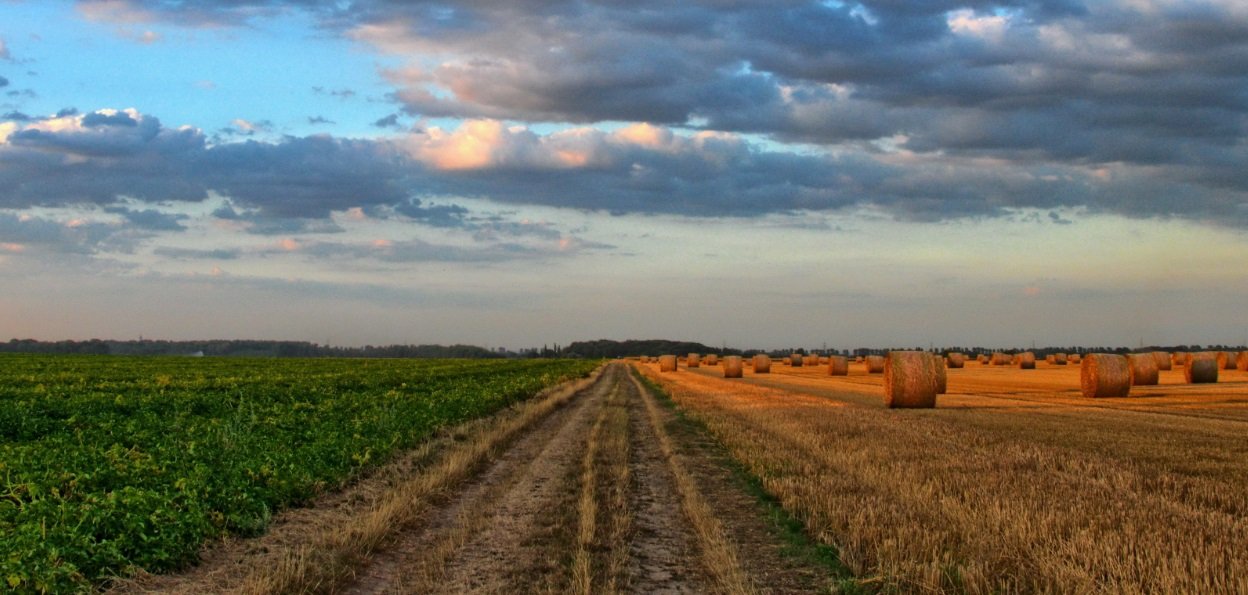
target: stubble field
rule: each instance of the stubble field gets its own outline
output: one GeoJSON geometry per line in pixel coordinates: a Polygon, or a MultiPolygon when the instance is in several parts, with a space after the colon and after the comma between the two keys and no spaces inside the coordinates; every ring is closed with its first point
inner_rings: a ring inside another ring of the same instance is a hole
{"type": "Polygon", "coordinates": [[[965,369],[948,369],[948,392],[933,410],[890,410],[882,408],[882,376],[851,363],[849,376],[829,377],[825,366],[795,368],[775,362],[769,374],[755,374],[747,367],[743,379],[725,379],[717,366],[660,373],[656,364],[637,364],[644,374],[661,384],[677,404],[703,423],[819,541],[838,548],[842,559],[864,584],[906,591],[998,592],[1248,592],[1248,489],[1248,372],[1223,370],[1216,385],[1184,385],[1182,368],[1162,372],[1159,386],[1132,388],[1131,397],[1093,400],[1079,396],[1079,365],[1055,366],[1041,361],[1033,371],[968,363],[965,369]]]}

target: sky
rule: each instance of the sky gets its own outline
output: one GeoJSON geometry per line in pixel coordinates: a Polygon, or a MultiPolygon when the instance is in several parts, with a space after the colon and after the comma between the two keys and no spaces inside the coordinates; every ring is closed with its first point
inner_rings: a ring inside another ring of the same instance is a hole
{"type": "Polygon", "coordinates": [[[331,344],[460,343],[516,348],[581,340],[666,338],[740,347],[1108,346],[1248,344],[1248,3],[1238,0],[807,1],[793,0],[614,1],[170,0],[0,1],[0,339],[289,339],[331,344]]]}

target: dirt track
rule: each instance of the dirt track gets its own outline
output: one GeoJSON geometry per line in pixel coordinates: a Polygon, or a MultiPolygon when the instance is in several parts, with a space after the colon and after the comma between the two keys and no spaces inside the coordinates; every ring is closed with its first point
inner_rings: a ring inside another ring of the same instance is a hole
{"type": "Polygon", "coordinates": [[[485,420],[469,432],[506,436],[470,455],[456,455],[456,448],[467,452],[476,438],[460,436],[439,447],[446,452],[421,455],[427,459],[463,457],[464,473],[423,490],[397,488],[435,467],[437,463],[403,464],[351,489],[367,495],[339,494],[327,498],[320,510],[291,511],[266,536],[229,545],[208,557],[206,564],[181,576],[147,577],[120,586],[122,592],[183,592],[485,593],[576,592],[692,593],[807,592],[827,589],[828,571],[782,554],[783,546],[759,505],[722,461],[722,450],[662,405],[632,376],[626,364],[610,364],[593,382],[574,392],[548,397],[543,410],[529,421],[485,420]],[[387,491],[404,494],[402,507],[413,512],[392,515],[394,525],[373,546],[346,548],[334,534],[358,531],[359,520],[386,501],[387,491]],[[329,571],[313,559],[342,567],[329,571]],[[497,429],[509,424],[516,428],[510,435],[497,429]]]}

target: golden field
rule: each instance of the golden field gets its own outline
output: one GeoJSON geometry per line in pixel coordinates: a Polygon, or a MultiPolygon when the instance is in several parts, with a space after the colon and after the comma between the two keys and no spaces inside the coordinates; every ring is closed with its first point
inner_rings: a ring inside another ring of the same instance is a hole
{"type": "Polygon", "coordinates": [[[1221,370],[1215,385],[1184,385],[1182,367],[1162,372],[1158,386],[1132,387],[1130,398],[1087,399],[1080,396],[1079,365],[1056,366],[1040,360],[1033,371],[968,362],[965,368],[948,370],[948,394],[939,396],[936,409],[884,410],[882,376],[851,362],[849,376],[829,377],[826,366],[794,368],[775,360],[769,374],[757,374],[747,365],[742,379],[724,379],[718,366],[661,373],[657,364],[636,364],[643,374],[659,382],[681,408],[703,423],[819,541],[835,546],[861,582],[888,590],[986,592],[1248,592],[1248,413],[1248,371],[1221,370]]]}

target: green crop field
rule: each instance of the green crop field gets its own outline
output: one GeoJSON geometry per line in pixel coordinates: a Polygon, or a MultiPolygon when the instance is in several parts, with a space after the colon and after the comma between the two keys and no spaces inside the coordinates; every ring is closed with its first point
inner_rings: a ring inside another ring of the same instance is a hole
{"type": "Polygon", "coordinates": [[[228,533],[251,535],[262,532],[275,510],[300,503],[429,436],[440,427],[490,413],[563,380],[587,374],[597,363],[583,361],[139,358],[88,356],[0,356],[0,587],[27,592],[84,590],[136,568],[162,572],[191,563],[205,540],[228,533]]]}

